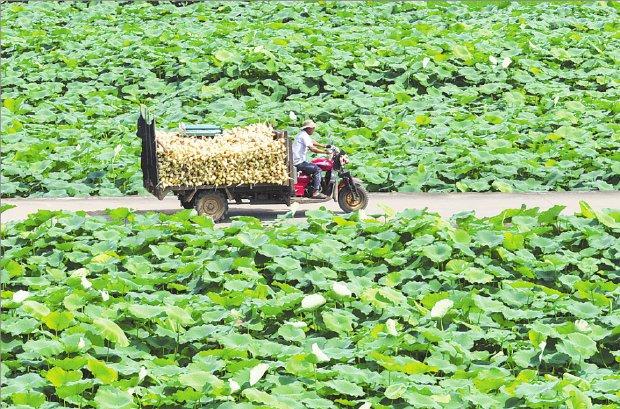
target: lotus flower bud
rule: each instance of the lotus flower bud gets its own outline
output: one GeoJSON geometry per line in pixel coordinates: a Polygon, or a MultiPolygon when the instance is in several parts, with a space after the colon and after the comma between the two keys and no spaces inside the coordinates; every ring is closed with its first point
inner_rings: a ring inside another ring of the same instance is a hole
{"type": "Polygon", "coordinates": [[[269,367],[267,364],[263,363],[257,365],[250,370],[250,386],[252,386],[258,382],[263,376],[269,367]]]}
{"type": "Polygon", "coordinates": [[[311,347],[313,354],[315,355],[319,362],[326,362],[330,360],[330,357],[325,354],[319,347],[317,343],[313,343],[311,347]]]}
{"type": "Polygon", "coordinates": [[[453,305],[453,301],[449,299],[443,299],[438,301],[437,301],[433,307],[432,308],[430,314],[431,318],[440,318],[444,317],[453,305]]]}
{"type": "Polygon", "coordinates": [[[304,309],[312,309],[318,307],[322,305],[326,302],[326,300],[323,295],[319,294],[313,294],[306,296],[302,299],[301,306],[304,309]]]}
{"type": "Polygon", "coordinates": [[[332,285],[332,290],[337,294],[344,297],[348,297],[352,295],[352,294],[351,290],[347,287],[346,283],[340,282],[334,282],[332,285]]]}

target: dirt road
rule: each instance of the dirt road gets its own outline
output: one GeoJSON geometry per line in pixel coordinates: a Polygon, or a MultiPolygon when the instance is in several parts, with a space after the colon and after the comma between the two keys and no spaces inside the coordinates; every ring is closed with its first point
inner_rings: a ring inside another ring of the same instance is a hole
{"type": "MultiPolygon", "coordinates": [[[[620,208],[620,190],[611,192],[559,192],[525,193],[381,193],[371,194],[367,214],[382,213],[381,205],[385,205],[399,212],[408,208],[427,208],[446,217],[458,212],[474,210],[477,216],[492,216],[507,208],[517,208],[524,204],[528,207],[539,207],[545,209],[557,204],[566,206],[564,213],[570,214],[579,210],[579,201],[587,201],[594,209],[609,208],[620,208]]],[[[127,197],[48,198],[32,199],[3,199],[1,202],[17,206],[1,214],[2,223],[23,219],[29,214],[41,209],[74,211],[83,210],[93,214],[102,214],[107,208],[126,207],[140,211],[160,211],[172,213],[181,209],[177,197],[167,197],[162,202],[151,196],[133,196],[127,197]]],[[[263,220],[274,220],[278,215],[286,213],[288,208],[283,205],[264,205],[260,206],[240,205],[231,205],[229,213],[231,217],[240,215],[257,217],[263,220]]],[[[301,214],[306,210],[317,208],[321,205],[313,204],[298,207],[301,214]]],[[[339,211],[337,203],[329,202],[321,204],[331,210],[339,211]]]]}

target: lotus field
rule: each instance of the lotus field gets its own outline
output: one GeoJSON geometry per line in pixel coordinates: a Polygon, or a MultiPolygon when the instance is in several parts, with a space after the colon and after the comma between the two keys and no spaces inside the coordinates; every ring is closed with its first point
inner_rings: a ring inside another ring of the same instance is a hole
{"type": "Polygon", "coordinates": [[[229,227],[216,228],[210,219],[187,210],[170,216],[155,213],[134,214],[122,208],[110,211],[107,217],[44,211],[4,229],[2,243],[7,259],[3,273],[2,349],[3,401],[16,407],[177,408],[541,408],[614,408],[620,404],[620,323],[618,266],[620,219],[619,211],[597,212],[583,202],[581,215],[559,216],[562,207],[505,210],[496,217],[480,219],[463,212],[448,220],[420,210],[374,217],[357,214],[341,217],[321,210],[309,211],[307,220],[282,219],[267,228],[254,218],[236,218],[229,227]]]}
{"type": "Polygon", "coordinates": [[[39,2],[3,4],[2,40],[2,196],[54,196],[115,195],[143,193],[138,159],[140,145],[134,131],[139,103],[145,103],[159,116],[158,127],[177,127],[179,122],[215,123],[228,128],[269,120],[278,128],[295,131],[300,124],[289,120],[289,111],[318,122],[323,144],[330,138],[351,153],[352,161],[371,191],[484,191],[611,190],[620,188],[620,141],[618,137],[620,36],[618,26],[620,3],[612,1],[574,2],[398,2],[364,3],[354,7],[344,2],[202,2],[186,5],[107,1],[99,2],[39,2]]]}
{"type": "MultiPolygon", "coordinates": [[[[581,201],[579,213],[565,214],[563,206],[508,209],[484,219],[467,210],[446,218],[422,209],[396,213],[384,205],[382,214],[335,214],[315,208],[296,218],[294,210],[267,224],[251,217],[236,217],[223,227],[189,209],[169,214],[115,208],[102,214],[43,210],[0,226],[0,400],[2,408],[174,409],[178,408],[253,409],[522,408],[611,409],[620,407],[620,208],[598,210],[581,201]]],[[[489,192],[620,189],[620,2],[506,2],[192,2],[92,1],[2,3],[0,197],[114,196],[144,194],[136,120],[140,103],[156,114],[158,131],[178,129],[179,122],[216,124],[229,129],[262,123],[294,134],[304,118],[318,122],[318,142],[335,144],[349,154],[353,173],[373,191],[489,192]]],[[[285,164],[266,154],[255,159],[263,168],[249,169],[247,157],[234,157],[237,175],[192,163],[191,152],[168,150],[168,182],[178,182],[189,174],[201,183],[209,177],[222,185],[260,173],[261,180],[279,179],[285,164]]],[[[218,144],[183,140],[178,146],[218,144]]],[[[229,159],[231,146],[219,144],[229,159]]]]}

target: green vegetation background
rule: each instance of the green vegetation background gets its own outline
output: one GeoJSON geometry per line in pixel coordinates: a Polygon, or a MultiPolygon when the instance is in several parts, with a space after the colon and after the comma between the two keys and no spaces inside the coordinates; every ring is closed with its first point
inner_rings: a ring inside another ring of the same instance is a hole
{"type": "Polygon", "coordinates": [[[161,213],[135,214],[121,208],[109,211],[107,216],[42,211],[8,227],[2,238],[6,257],[2,262],[2,401],[16,409],[73,407],[106,409],[175,408],[259,409],[352,408],[392,409],[419,408],[524,408],[613,409],[620,405],[620,324],[618,259],[620,211],[595,211],[582,202],[580,215],[560,216],[561,207],[507,210],[495,217],[480,219],[469,213],[457,214],[449,221],[417,209],[377,218],[354,214],[341,217],[322,210],[307,211],[307,219],[284,219],[265,228],[257,218],[238,218],[228,227],[215,228],[210,218],[185,210],[169,216],[161,213]]]}
{"type": "Polygon", "coordinates": [[[593,2],[351,3],[301,3],[287,2],[221,3],[207,2],[183,6],[109,2],[3,4],[2,57],[2,195],[11,196],[116,195],[142,193],[135,122],[139,103],[147,103],[159,117],[159,127],[176,127],[179,122],[212,122],[228,127],[266,120],[292,132],[298,125],[289,119],[289,110],[319,122],[318,133],[325,139],[329,136],[350,152],[358,175],[375,191],[511,191],[620,188],[619,90],[620,39],[618,3],[593,2]]]}

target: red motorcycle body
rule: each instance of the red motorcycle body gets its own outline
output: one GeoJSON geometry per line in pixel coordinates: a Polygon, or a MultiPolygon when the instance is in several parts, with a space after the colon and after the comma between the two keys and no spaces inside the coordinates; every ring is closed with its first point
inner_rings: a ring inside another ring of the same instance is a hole
{"type": "MultiPolygon", "coordinates": [[[[295,192],[295,197],[304,197],[306,190],[308,186],[312,181],[312,177],[302,172],[298,172],[297,180],[294,186],[295,192]]],[[[331,171],[333,168],[333,161],[327,158],[314,158],[311,162],[316,165],[320,168],[322,172],[331,171]]]]}
{"type": "Polygon", "coordinates": [[[298,197],[303,197],[305,192],[306,188],[311,181],[311,177],[308,175],[298,172],[297,180],[294,186],[295,192],[295,196],[298,197]]]}
{"type": "Polygon", "coordinates": [[[321,158],[316,158],[312,160],[312,163],[317,165],[322,171],[331,171],[333,168],[333,161],[327,158],[319,157],[321,158]]]}

